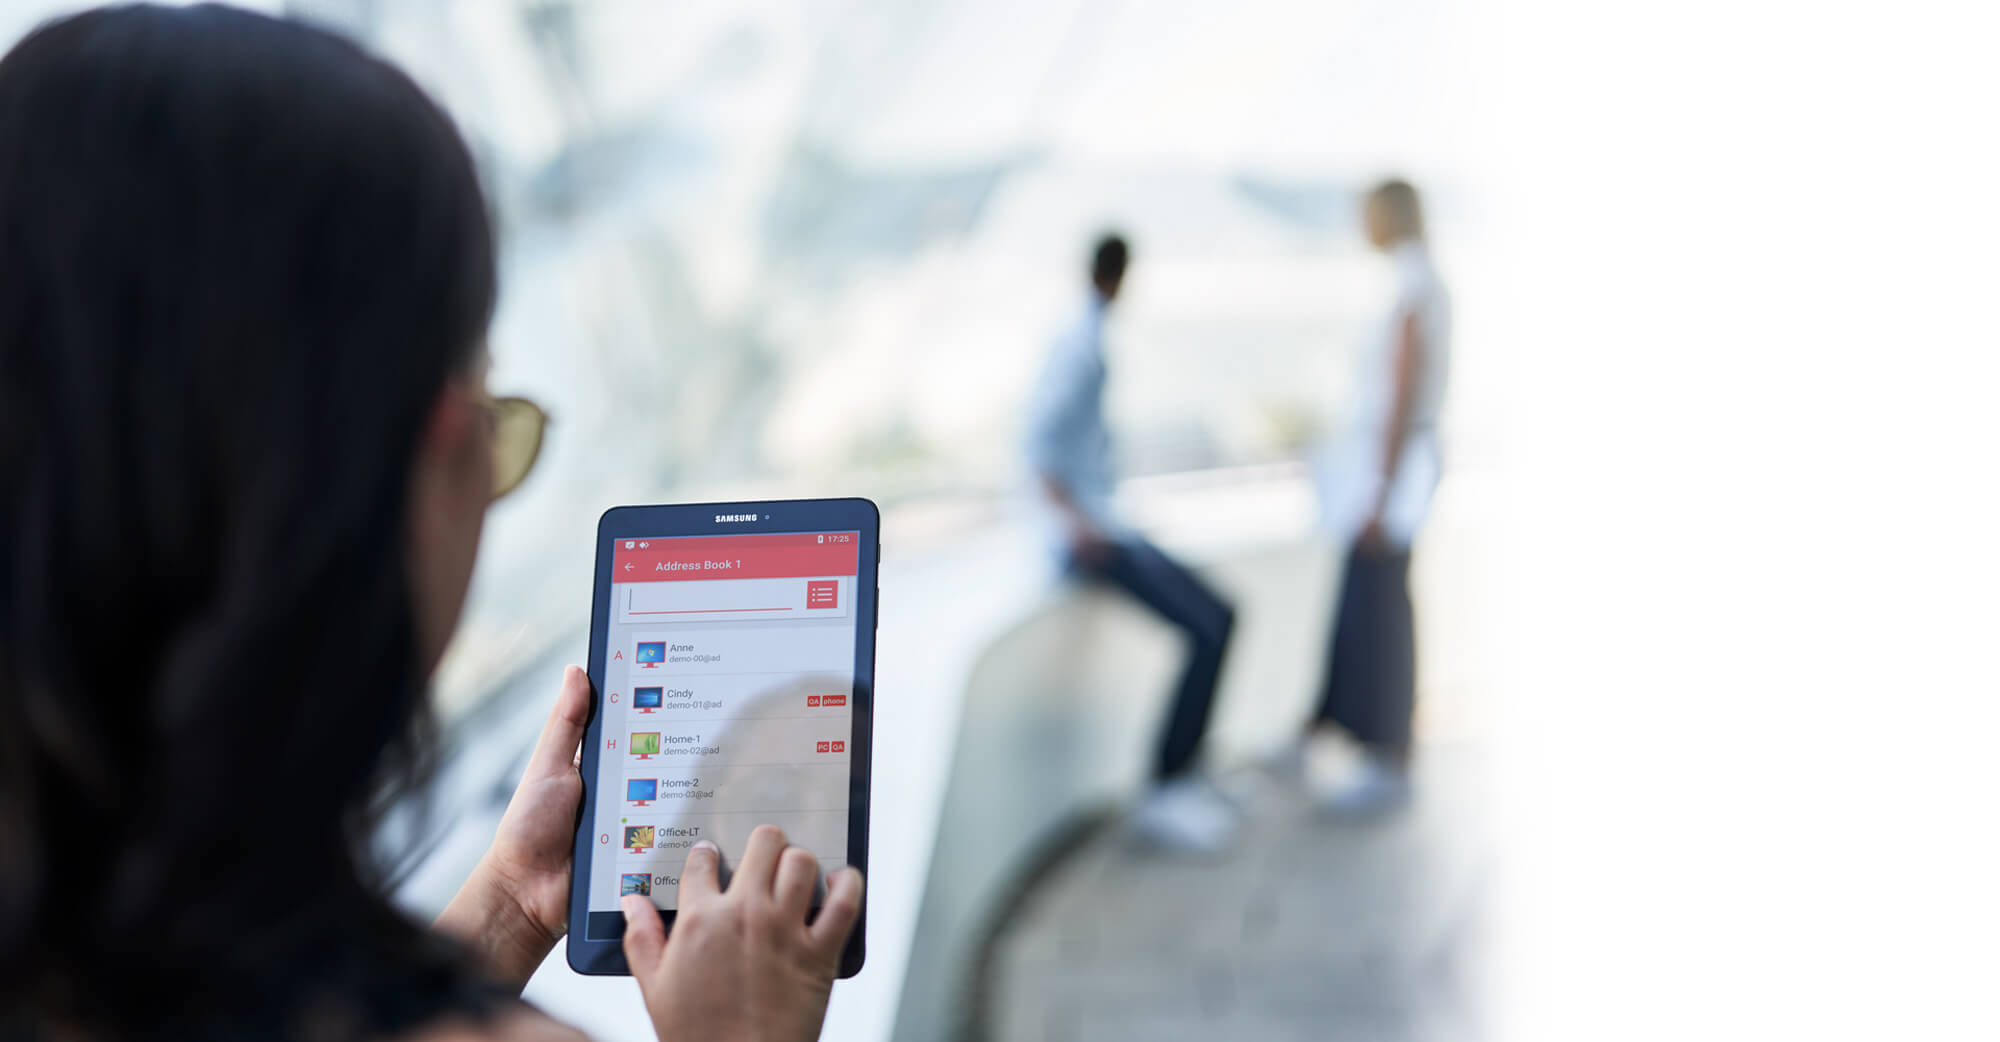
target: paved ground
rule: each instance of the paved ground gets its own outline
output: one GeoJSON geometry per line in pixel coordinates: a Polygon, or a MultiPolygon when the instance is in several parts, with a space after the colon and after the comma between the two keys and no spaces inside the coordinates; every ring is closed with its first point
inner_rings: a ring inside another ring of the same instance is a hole
{"type": "Polygon", "coordinates": [[[983,1034],[992,1042],[1101,1042],[1239,1039],[1395,1042],[1481,1038],[1478,995],[1481,897],[1487,890],[1490,848],[1479,827],[1479,757],[1463,747],[1427,751],[1419,802],[1401,816],[1366,824],[1332,823],[1315,817],[1294,786],[1263,770],[1238,772],[1223,782],[1250,809],[1249,828],[1234,851],[1212,860],[1169,859],[1137,850],[1116,821],[1109,821],[1036,881],[994,941],[983,984],[983,1034]]]}

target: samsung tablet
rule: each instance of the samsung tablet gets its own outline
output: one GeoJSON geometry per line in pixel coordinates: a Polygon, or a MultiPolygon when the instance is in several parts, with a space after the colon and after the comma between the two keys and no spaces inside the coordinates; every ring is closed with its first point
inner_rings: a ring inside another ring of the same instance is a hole
{"type": "MultiPolygon", "coordinates": [[[[567,954],[572,969],[584,974],[624,974],[622,896],[649,896],[672,929],[680,873],[690,847],[703,838],[719,845],[726,868],[740,860],[752,829],[770,823],[821,859],[823,874],[848,864],[866,871],[879,514],[867,499],[613,507],[598,526],[589,662],[594,698],[580,759],[585,793],[575,840],[567,954]]],[[[865,910],[843,955],[839,976],[853,976],[864,960],[865,910]]]]}

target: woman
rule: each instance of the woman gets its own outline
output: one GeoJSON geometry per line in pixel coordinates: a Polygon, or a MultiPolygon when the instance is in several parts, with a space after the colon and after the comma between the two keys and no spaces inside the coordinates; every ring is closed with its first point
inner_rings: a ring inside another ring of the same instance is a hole
{"type": "Polygon", "coordinates": [[[1330,813],[1360,815],[1394,809],[1407,799],[1415,694],[1414,618],[1408,583],[1412,548],[1440,474],[1437,434],[1449,363],[1451,328],[1450,299],[1429,252],[1419,196],[1409,182],[1389,179],[1367,194],[1362,214],[1369,244],[1387,256],[1392,266],[1393,298],[1384,310],[1382,328],[1362,356],[1352,425],[1326,477],[1326,511],[1347,551],[1319,707],[1307,726],[1309,744],[1318,732],[1342,729],[1359,742],[1365,755],[1350,777],[1318,787],[1317,802],[1330,813]]]}
{"type": "MultiPolygon", "coordinates": [[[[582,786],[573,761],[591,693],[573,666],[492,848],[434,930],[408,920],[384,898],[357,852],[372,808],[423,760],[427,679],[455,629],[489,500],[521,479],[539,439],[539,411],[486,395],[484,334],[496,293],[492,233],[469,154],[447,117],[401,73],[331,34],[225,7],[93,11],[42,27],[0,60],[0,561],[0,1038],[500,1038],[572,1035],[518,1002],[522,984],[563,933],[571,830],[582,786]]],[[[722,892],[713,848],[690,852],[672,938],[643,898],[628,907],[627,953],[660,1038],[805,1040],[818,1034],[839,952],[860,906],[859,874],[836,873],[822,914],[808,923],[809,891],[776,885],[811,859],[764,828],[722,892]]]]}

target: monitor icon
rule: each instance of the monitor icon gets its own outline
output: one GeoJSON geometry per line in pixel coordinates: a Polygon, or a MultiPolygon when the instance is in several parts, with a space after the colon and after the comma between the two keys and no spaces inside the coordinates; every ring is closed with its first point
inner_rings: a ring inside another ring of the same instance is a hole
{"type": "Polygon", "coordinates": [[[658,784],[657,779],[629,779],[627,783],[627,800],[636,806],[645,806],[658,798],[658,784]]]}
{"type": "Polygon", "coordinates": [[[643,668],[656,669],[665,658],[665,641],[655,641],[653,642],[641,642],[636,645],[635,661],[641,664],[643,668]]]}
{"type": "Polygon", "coordinates": [[[624,847],[633,852],[642,852],[652,847],[656,841],[656,826],[650,825],[643,826],[628,826],[624,828],[624,847]]]}
{"type": "Polygon", "coordinates": [[[650,896],[652,879],[650,873],[629,873],[620,875],[620,896],[633,895],[650,896]]]}
{"type": "Polygon", "coordinates": [[[657,731],[648,733],[632,733],[629,740],[629,750],[638,759],[648,759],[660,752],[660,735],[657,731]]]}
{"type": "Polygon", "coordinates": [[[633,696],[633,705],[642,713],[653,713],[662,705],[663,697],[663,689],[659,687],[639,687],[634,689],[633,696]]]}

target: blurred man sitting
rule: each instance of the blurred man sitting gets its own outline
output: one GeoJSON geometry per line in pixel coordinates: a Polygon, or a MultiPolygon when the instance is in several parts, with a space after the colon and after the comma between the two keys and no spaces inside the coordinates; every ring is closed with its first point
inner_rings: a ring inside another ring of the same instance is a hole
{"type": "Polygon", "coordinates": [[[1103,323],[1122,286],[1130,254],[1125,240],[1108,234],[1095,246],[1090,269],[1090,292],[1080,317],[1055,339],[1037,388],[1029,424],[1028,456],[1050,516],[1052,540],[1067,571],[1077,576],[1118,586],[1182,632],[1190,649],[1159,739],[1153,787],[1133,814],[1132,823],[1138,837],[1175,851],[1210,852],[1226,846],[1237,824],[1233,808],[1193,772],[1234,621],[1233,609],[1196,577],[1114,518],[1110,438],[1103,407],[1107,374],[1103,344],[1103,323]]]}

